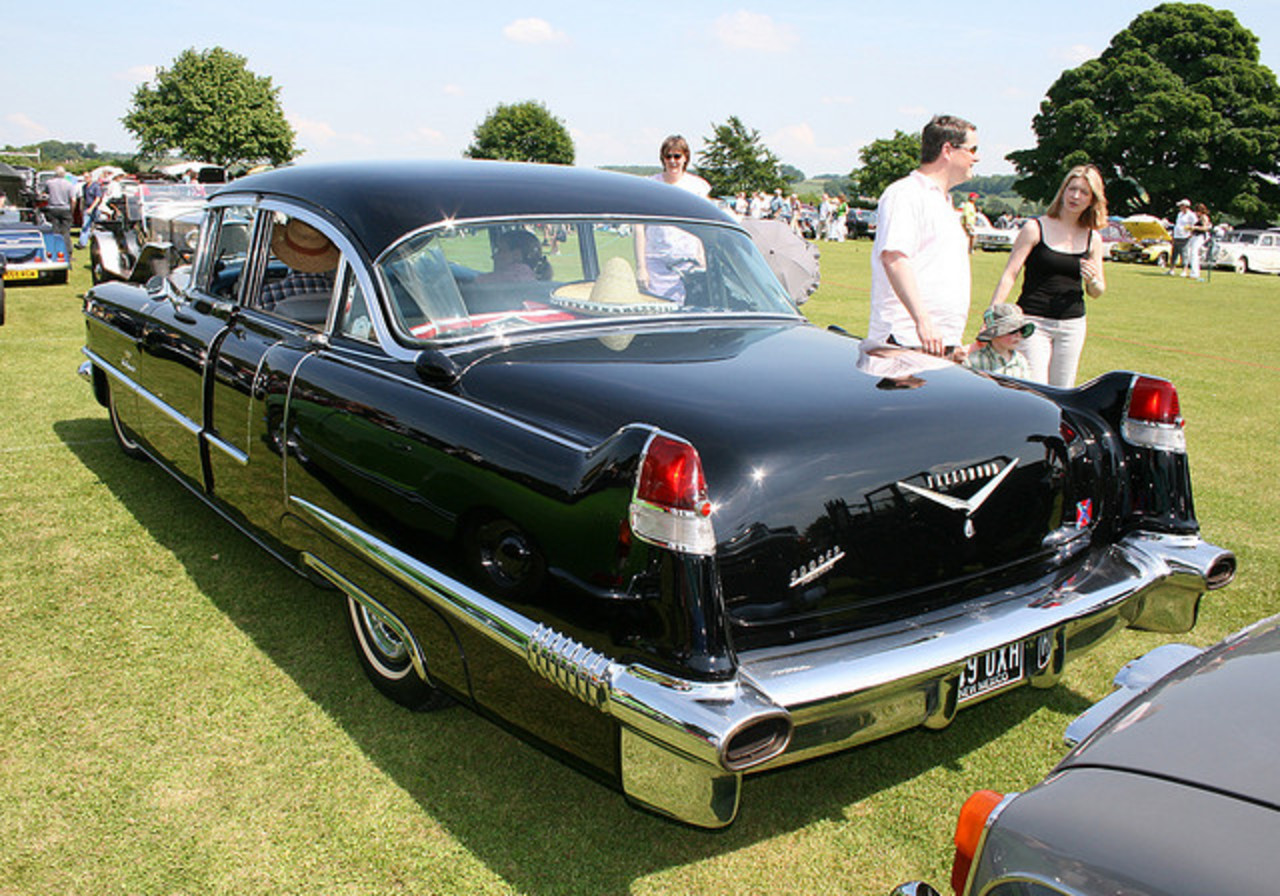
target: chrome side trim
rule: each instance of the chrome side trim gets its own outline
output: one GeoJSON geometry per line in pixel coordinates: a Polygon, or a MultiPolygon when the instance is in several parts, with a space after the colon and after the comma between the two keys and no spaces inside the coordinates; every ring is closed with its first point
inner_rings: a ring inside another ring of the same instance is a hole
{"type": "Polygon", "coordinates": [[[201,426],[144,388],[124,373],[87,347],[82,347],[82,352],[90,359],[94,366],[98,366],[108,375],[139,397],[145,400],[160,412],[193,436],[200,436],[201,426]]]}
{"type": "Polygon", "coordinates": [[[453,620],[522,658],[537,672],[581,701],[617,719],[623,725],[685,758],[735,773],[764,762],[785,750],[791,735],[790,718],[747,681],[702,682],[674,677],[638,664],[621,664],[500,604],[310,502],[292,495],[289,504],[333,537],[453,620]]]}
{"type": "Polygon", "coordinates": [[[248,454],[217,436],[212,434],[206,434],[205,438],[209,445],[227,455],[234,461],[242,466],[247,466],[249,459],[248,454]]]}

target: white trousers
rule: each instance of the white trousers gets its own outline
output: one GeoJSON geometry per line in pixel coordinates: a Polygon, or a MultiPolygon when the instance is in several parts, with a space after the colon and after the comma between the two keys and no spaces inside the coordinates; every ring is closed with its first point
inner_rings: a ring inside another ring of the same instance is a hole
{"type": "Polygon", "coordinates": [[[1027,315],[1026,319],[1036,325],[1035,333],[1023,340],[1020,349],[1027,358],[1031,371],[1031,379],[1054,386],[1068,388],[1074,387],[1079,363],[1086,337],[1086,317],[1063,320],[1027,315]]]}
{"type": "Polygon", "coordinates": [[[1201,266],[1200,255],[1206,240],[1202,234],[1196,234],[1189,239],[1186,251],[1187,257],[1187,263],[1190,277],[1198,279],[1201,275],[1201,266]]]}

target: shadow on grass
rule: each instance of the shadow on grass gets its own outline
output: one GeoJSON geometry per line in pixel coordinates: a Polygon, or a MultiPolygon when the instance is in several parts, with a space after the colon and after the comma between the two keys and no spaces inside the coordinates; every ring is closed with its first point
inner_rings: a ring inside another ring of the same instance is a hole
{"type": "Polygon", "coordinates": [[[636,879],[733,851],[821,820],[844,820],[851,805],[938,767],[960,767],[962,758],[1045,705],[1067,714],[1079,712],[1087,702],[1064,688],[1035,692],[1025,689],[965,711],[946,732],[914,731],[830,757],[746,779],[740,816],[732,827],[715,833],[694,829],[630,808],[622,797],[542,753],[465,708],[454,707],[428,714],[411,714],[381,697],[365,680],[350,645],[342,600],[288,571],[212,511],[155,465],[128,460],[115,449],[106,418],[69,420],[54,424],[58,436],[151,535],[180,561],[200,590],[359,745],[364,753],[464,847],[519,892],[550,895],[628,893],[636,879]]]}

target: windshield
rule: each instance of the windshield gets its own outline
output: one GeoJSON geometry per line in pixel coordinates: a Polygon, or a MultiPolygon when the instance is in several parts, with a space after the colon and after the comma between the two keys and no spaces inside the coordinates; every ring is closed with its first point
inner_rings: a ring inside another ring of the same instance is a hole
{"type": "Polygon", "coordinates": [[[388,252],[377,266],[391,304],[392,316],[402,334],[416,340],[453,340],[543,326],[606,325],[622,320],[702,313],[794,315],[798,314],[762,256],[744,233],[726,226],[686,222],[547,220],[494,222],[436,229],[413,235],[388,252]]]}

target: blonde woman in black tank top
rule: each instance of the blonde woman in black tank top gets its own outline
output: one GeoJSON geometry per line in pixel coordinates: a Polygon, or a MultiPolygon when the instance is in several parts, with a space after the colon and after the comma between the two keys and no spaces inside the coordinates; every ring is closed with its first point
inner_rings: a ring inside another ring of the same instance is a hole
{"type": "Polygon", "coordinates": [[[1018,303],[1027,319],[1036,324],[1035,332],[1022,344],[1031,369],[1032,379],[1061,387],[1073,387],[1085,338],[1085,295],[1097,299],[1105,290],[1102,257],[1102,241],[1094,234],[1107,223],[1107,207],[1102,178],[1094,165],[1082,165],[1069,170],[1045,216],[1025,222],[1015,240],[1010,257],[992,296],[991,305],[1007,302],[1020,272],[1025,272],[1018,303]]]}

